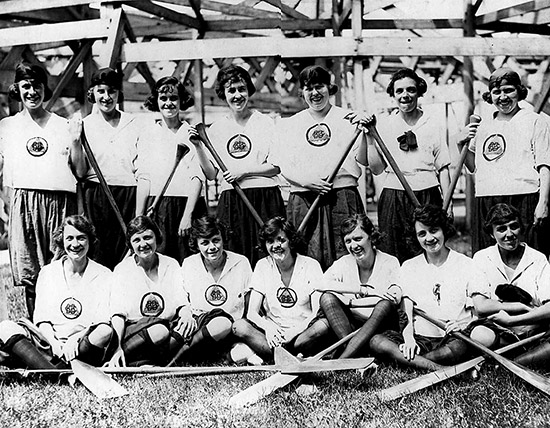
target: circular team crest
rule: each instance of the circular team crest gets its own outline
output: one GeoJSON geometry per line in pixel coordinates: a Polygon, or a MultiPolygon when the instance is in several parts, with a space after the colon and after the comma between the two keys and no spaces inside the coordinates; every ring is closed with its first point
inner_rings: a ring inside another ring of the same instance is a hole
{"type": "Polygon", "coordinates": [[[326,145],[329,141],[331,137],[331,131],[329,127],[325,123],[321,123],[313,126],[309,128],[306,132],[306,138],[309,144],[318,147],[326,145]]]}
{"type": "Polygon", "coordinates": [[[211,305],[216,307],[221,306],[227,301],[227,293],[226,289],[222,286],[217,284],[213,284],[206,289],[205,294],[205,298],[207,302],[211,305]]]}
{"type": "Polygon", "coordinates": [[[68,319],[76,319],[81,315],[82,311],[82,307],[81,302],[71,297],[66,299],[61,303],[60,308],[62,314],[68,319]]]}
{"type": "Polygon", "coordinates": [[[247,156],[251,151],[251,147],[252,145],[250,139],[246,135],[242,134],[237,134],[229,139],[227,146],[227,150],[230,156],[236,159],[241,159],[247,156]]]}
{"type": "Polygon", "coordinates": [[[145,294],[142,298],[140,306],[141,314],[148,317],[156,317],[160,315],[164,311],[165,305],[163,297],[159,294],[154,292],[150,292],[145,294]]]}
{"type": "Polygon", "coordinates": [[[47,152],[48,148],[48,143],[44,138],[40,137],[31,137],[27,142],[26,146],[29,154],[35,157],[39,157],[43,155],[47,152]]]}
{"type": "Polygon", "coordinates": [[[500,134],[491,134],[485,141],[483,145],[483,154],[484,158],[488,161],[494,161],[498,159],[504,155],[506,148],[506,143],[504,137],[500,134]]]}
{"type": "Polygon", "coordinates": [[[277,291],[277,298],[282,307],[287,308],[291,308],[296,305],[297,301],[297,295],[295,291],[291,288],[285,287],[280,287],[277,291]]]}

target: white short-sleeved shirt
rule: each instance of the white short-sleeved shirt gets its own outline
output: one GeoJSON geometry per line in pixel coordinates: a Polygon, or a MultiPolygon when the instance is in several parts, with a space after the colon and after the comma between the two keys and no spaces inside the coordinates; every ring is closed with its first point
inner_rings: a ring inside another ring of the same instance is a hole
{"type": "Polygon", "coordinates": [[[137,264],[134,256],[127,257],[114,268],[114,282],[111,295],[111,315],[120,315],[129,321],[136,321],[144,317],[155,317],[170,320],[176,315],[178,308],[189,305],[188,294],[184,287],[179,264],[176,260],[167,256],[157,253],[159,258],[158,273],[158,281],[154,282],[148,277],[143,269],[137,264]]]}
{"type": "MultiPolygon", "coordinates": [[[[477,268],[472,259],[451,249],[447,259],[440,267],[428,263],[423,253],[412,259],[405,261],[401,267],[399,284],[403,290],[403,296],[413,301],[418,307],[434,317],[445,321],[450,320],[460,320],[472,315],[472,298],[475,294],[481,294],[489,298],[489,286],[482,273],[477,268]]],[[[414,315],[414,330],[415,334],[431,337],[443,337],[445,332],[421,317],[414,315]]]]}
{"type": "MultiPolygon", "coordinates": [[[[360,287],[362,284],[359,275],[359,270],[355,258],[349,254],[343,256],[334,262],[330,268],[324,274],[324,287],[331,290],[340,290],[351,291],[356,290],[354,294],[345,293],[337,295],[346,305],[351,299],[360,298],[360,287]]],[[[376,255],[372,273],[368,281],[368,285],[372,286],[374,291],[381,293],[385,292],[389,286],[398,282],[400,265],[397,258],[376,249],[376,255]]],[[[361,303],[368,304],[368,307],[354,308],[350,309],[352,313],[360,319],[367,319],[372,313],[374,306],[380,301],[380,297],[372,296],[366,302],[364,298],[361,303]]]]}
{"type": "Polygon", "coordinates": [[[0,152],[4,158],[4,185],[13,188],[76,192],[76,179],[71,170],[70,163],[70,152],[71,138],[67,120],[53,113],[44,127],[39,126],[27,113],[20,112],[13,116],[4,118],[0,122],[0,152]]]}
{"type": "Polygon", "coordinates": [[[487,196],[536,193],[539,189],[539,183],[538,168],[543,165],[550,166],[550,126],[539,114],[521,108],[509,121],[493,119],[482,121],[479,127],[475,138],[470,141],[469,150],[475,153],[476,164],[475,177],[476,196],[480,197],[487,196]]]}
{"type": "MultiPolygon", "coordinates": [[[[434,187],[439,185],[437,174],[441,169],[450,165],[450,154],[446,142],[444,126],[434,117],[424,112],[416,124],[412,127],[405,122],[397,110],[388,116],[380,118],[378,127],[379,133],[412,189],[416,191],[434,187]],[[416,136],[418,147],[407,151],[400,149],[397,139],[406,131],[412,131],[416,136]]],[[[384,188],[403,190],[402,186],[389,164],[384,172],[385,176],[384,188]]]]}
{"type": "Polygon", "coordinates": [[[322,269],[315,259],[298,254],[296,258],[294,270],[288,288],[283,284],[280,273],[273,259],[269,256],[259,260],[254,270],[250,284],[250,288],[258,292],[264,296],[263,305],[266,312],[266,317],[284,330],[285,341],[288,342],[307,328],[314,316],[311,300],[311,296],[323,279],[322,269]]]}
{"type": "Polygon", "coordinates": [[[188,122],[183,122],[177,133],[174,133],[165,126],[161,118],[150,122],[142,128],[137,145],[138,154],[136,164],[139,175],[150,179],[150,196],[158,196],[173,168],[179,143],[184,143],[190,150],[180,162],[166,191],[164,196],[189,196],[191,180],[195,178],[204,183],[205,178],[200,166],[195,147],[189,140],[188,133],[189,126],[188,122]]]}
{"type": "MultiPolygon", "coordinates": [[[[244,127],[228,116],[213,123],[207,132],[216,150],[229,170],[235,168],[241,170],[251,170],[266,162],[273,163],[270,159],[270,154],[276,134],[275,126],[273,120],[267,115],[254,110],[244,127]]],[[[277,181],[273,177],[251,176],[239,181],[239,185],[243,188],[256,188],[273,187],[277,185],[277,181]]],[[[233,189],[233,186],[221,179],[221,191],[233,189]]]]}
{"type": "MultiPolygon", "coordinates": [[[[93,106],[92,113],[83,120],[85,134],[99,166],[108,184],[115,186],[135,186],[139,177],[136,165],[137,155],[137,142],[140,131],[138,123],[134,116],[121,111],[120,122],[116,128],[112,127],[102,116],[96,105],[93,106]]],[[[86,176],[89,181],[99,182],[95,172],[91,166],[86,176]]]]}
{"type": "Polygon", "coordinates": [[[228,313],[236,320],[243,318],[244,304],[244,296],[248,290],[252,269],[247,258],[239,254],[226,250],[227,258],[222,272],[217,282],[207,270],[200,254],[195,254],[184,259],[181,269],[185,287],[188,292],[193,310],[196,315],[216,309],[221,309],[228,313]]]}
{"type": "Polygon", "coordinates": [[[72,286],[67,283],[63,268],[63,263],[66,258],[62,258],[43,267],[39,274],[36,287],[36,306],[34,314],[34,324],[48,323],[52,325],[57,339],[64,341],[70,336],[100,322],[109,322],[110,318],[108,308],[113,274],[109,269],[89,259],[88,264],[78,285],[72,286]]]}
{"type": "MultiPolygon", "coordinates": [[[[344,117],[350,112],[339,107],[332,106],[326,116],[320,121],[313,118],[308,110],[304,110],[288,118],[282,119],[278,124],[277,128],[279,140],[276,145],[274,162],[280,167],[283,176],[288,175],[305,182],[309,176],[326,177],[333,171],[355,132],[355,127],[344,117]]],[[[356,159],[362,138],[358,138],[339,171],[333,183],[333,188],[339,188],[357,186],[357,180],[361,174],[361,169],[356,159]]],[[[309,189],[291,182],[291,192],[307,191],[309,189]]]]}

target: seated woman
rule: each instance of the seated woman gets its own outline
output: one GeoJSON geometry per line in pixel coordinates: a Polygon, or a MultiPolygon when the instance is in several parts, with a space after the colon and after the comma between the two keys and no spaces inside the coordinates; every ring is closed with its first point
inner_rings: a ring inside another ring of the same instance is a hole
{"type": "MultiPolygon", "coordinates": [[[[497,243],[477,252],[473,259],[479,270],[485,274],[490,286],[491,298],[485,300],[479,309],[480,315],[491,315],[490,318],[498,324],[509,329],[518,336],[528,336],[548,328],[549,316],[543,315],[550,310],[548,303],[550,299],[550,266],[544,254],[532,248],[523,242],[524,227],[519,211],[512,206],[500,202],[489,209],[484,229],[497,243]]],[[[517,361],[523,364],[536,364],[550,359],[550,345],[546,343],[538,349],[519,357],[517,361]]]]}
{"type": "Polygon", "coordinates": [[[380,240],[380,234],[366,215],[357,214],[343,221],[341,228],[341,237],[349,254],[338,259],[324,274],[325,283],[322,287],[328,291],[321,296],[320,305],[332,329],[340,340],[354,330],[360,328],[359,332],[349,341],[340,358],[348,358],[354,356],[365,347],[376,333],[388,329],[399,330],[397,307],[401,300],[401,289],[396,283],[398,271],[400,266],[397,258],[375,249],[380,240]]]}
{"type": "Polygon", "coordinates": [[[37,369],[62,367],[75,358],[93,365],[100,365],[104,362],[110,343],[114,344],[114,337],[104,305],[108,300],[112,274],[110,270],[87,257],[96,241],[95,230],[91,223],[83,216],[74,215],[65,218],[54,234],[54,243],[62,254],[61,258],[52,262],[41,269],[37,282],[36,295],[35,324],[7,320],[0,322],[0,339],[2,343],[1,349],[13,358],[13,365],[37,369]]]}
{"type": "Polygon", "coordinates": [[[139,215],[128,224],[126,238],[132,252],[131,256],[126,258],[114,268],[115,281],[111,296],[111,323],[118,337],[118,346],[109,364],[113,366],[138,365],[143,362],[159,364],[166,363],[171,356],[184,341],[193,341],[197,321],[193,318],[187,293],[183,285],[180,266],[176,260],[167,256],[157,253],[157,246],[163,240],[158,227],[149,217],[139,215]]]}
{"type": "Polygon", "coordinates": [[[314,299],[313,293],[323,281],[321,267],[316,260],[298,253],[298,248],[302,246],[302,242],[293,225],[281,217],[275,217],[266,222],[260,231],[259,237],[261,245],[268,256],[258,261],[253,273],[250,283],[251,292],[247,318],[236,321],[233,326],[233,333],[253,350],[262,360],[271,360],[273,356],[273,349],[278,346],[283,346],[291,351],[309,354],[318,339],[328,333],[329,328],[327,320],[317,320],[310,326],[318,309],[318,300],[314,299]]]}
{"type": "Polygon", "coordinates": [[[193,221],[191,231],[190,248],[199,252],[183,260],[182,271],[185,288],[188,292],[193,310],[199,326],[197,334],[206,339],[203,343],[213,345],[217,344],[231,333],[231,328],[233,321],[243,318],[245,297],[252,272],[248,259],[244,256],[224,249],[225,241],[225,229],[214,217],[203,217],[193,221]]]}
{"type": "Polygon", "coordinates": [[[492,344],[492,340],[484,341],[487,336],[488,328],[482,325],[472,326],[474,311],[489,294],[488,285],[482,278],[471,259],[448,248],[446,242],[455,232],[451,220],[441,208],[431,205],[426,205],[415,210],[413,215],[416,237],[424,252],[405,262],[401,268],[399,284],[403,290],[403,305],[409,321],[402,333],[390,331],[374,336],[370,343],[371,350],[382,356],[388,357],[402,364],[422,369],[437,370],[442,366],[455,364],[464,358],[469,350],[466,344],[447,334],[460,330],[486,345],[492,344]],[[422,309],[433,317],[448,320],[445,332],[413,312],[415,306],[422,309]]]}

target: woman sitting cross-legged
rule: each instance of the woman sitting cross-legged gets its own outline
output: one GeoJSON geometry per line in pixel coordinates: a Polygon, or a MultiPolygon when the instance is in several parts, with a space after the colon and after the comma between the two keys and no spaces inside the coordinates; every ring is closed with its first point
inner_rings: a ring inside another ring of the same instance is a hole
{"type": "Polygon", "coordinates": [[[340,340],[354,330],[360,328],[359,332],[350,340],[340,358],[351,358],[368,346],[370,339],[377,333],[388,329],[399,330],[397,307],[401,300],[401,289],[396,283],[400,266],[397,258],[376,249],[376,244],[381,240],[380,234],[366,215],[357,214],[343,221],[341,228],[341,237],[349,254],[340,258],[325,272],[323,288],[327,290],[320,298],[320,305],[333,331],[340,340]]]}
{"type": "Polygon", "coordinates": [[[273,348],[283,346],[291,351],[309,354],[320,338],[329,332],[328,321],[319,319],[313,322],[318,308],[318,299],[314,298],[313,293],[323,281],[321,267],[316,260],[300,254],[301,239],[292,224],[281,217],[275,217],[266,222],[260,231],[259,237],[261,245],[268,255],[257,263],[250,282],[251,295],[246,319],[237,320],[233,326],[233,333],[264,360],[271,360],[273,356],[273,348]]]}
{"type": "Polygon", "coordinates": [[[416,237],[424,252],[405,262],[401,268],[399,284],[403,290],[403,304],[409,321],[402,333],[388,331],[373,337],[370,342],[371,350],[382,356],[388,357],[402,364],[422,369],[435,370],[442,366],[455,364],[465,358],[469,351],[468,345],[448,334],[454,331],[460,331],[488,346],[493,344],[488,327],[484,325],[472,324],[474,312],[489,295],[488,285],[471,259],[450,249],[447,245],[447,240],[453,235],[455,230],[449,217],[441,208],[431,205],[427,205],[415,210],[413,215],[416,237]],[[432,316],[446,321],[446,331],[441,330],[414,312],[416,306],[432,316]]]}
{"type": "Polygon", "coordinates": [[[96,237],[94,227],[85,217],[74,215],[65,218],[54,234],[54,242],[63,255],[58,259],[43,267],[39,274],[36,290],[36,306],[34,318],[35,324],[5,320],[0,325],[1,350],[9,354],[11,359],[2,364],[38,369],[65,367],[67,363],[76,358],[93,365],[101,365],[107,356],[110,345],[114,345],[114,334],[108,322],[109,318],[108,313],[105,309],[109,296],[109,289],[112,279],[112,274],[110,270],[88,258],[88,254],[95,243],[96,237]]]}

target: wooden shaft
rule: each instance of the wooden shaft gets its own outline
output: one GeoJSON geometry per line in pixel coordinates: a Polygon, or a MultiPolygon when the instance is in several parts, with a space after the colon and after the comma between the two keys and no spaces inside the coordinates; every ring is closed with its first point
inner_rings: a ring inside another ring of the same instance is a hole
{"type": "Polygon", "coordinates": [[[94,154],[90,146],[85,133],[84,126],[82,128],[81,139],[82,145],[86,153],[88,159],[98,178],[100,185],[106,196],[110,205],[113,210],[121,228],[125,236],[126,234],[126,225],[110,189],[102,172],[101,171],[94,154]]]}
{"type": "MultiPolygon", "coordinates": [[[[333,169],[328,177],[327,181],[332,184],[338,172],[342,166],[356,141],[362,131],[357,128],[352,138],[346,147],[345,151],[340,158],[335,168],[333,169]]],[[[318,206],[323,195],[318,194],[306,213],[299,226],[297,230],[300,234],[303,232],[308,222],[318,206]]]]}
{"type": "MultiPolygon", "coordinates": [[[[205,124],[199,123],[196,127],[198,133],[202,141],[211,154],[221,170],[223,172],[227,171],[227,167],[215,149],[208,136],[206,132],[205,124]]],[[[231,183],[235,190],[242,200],[260,227],[265,223],[263,221],[254,207],[247,197],[243,190],[237,182],[231,183]]]]}
{"type": "Polygon", "coordinates": [[[374,123],[368,125],[368,129],[389,164],[403,187],[407,195],[415,207],[419,207],[420,203],[417,198],[402,172],[379,134],[374,123]]]}

